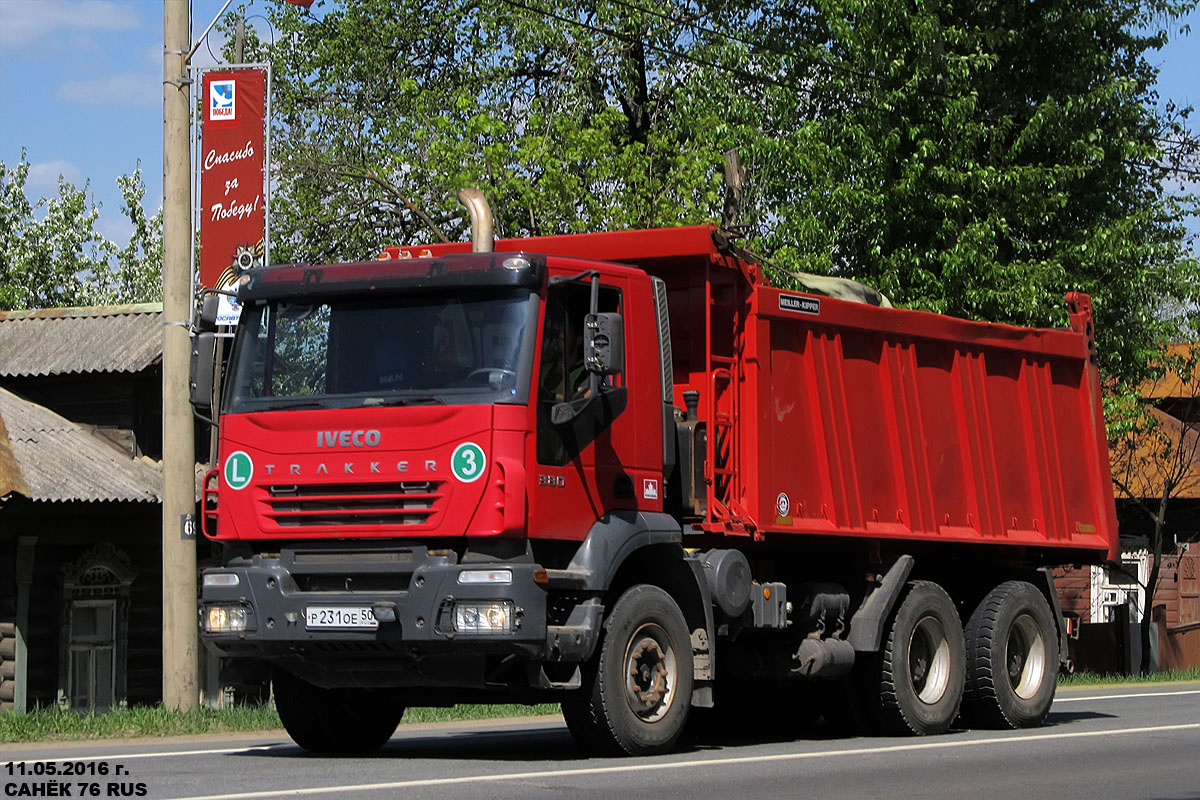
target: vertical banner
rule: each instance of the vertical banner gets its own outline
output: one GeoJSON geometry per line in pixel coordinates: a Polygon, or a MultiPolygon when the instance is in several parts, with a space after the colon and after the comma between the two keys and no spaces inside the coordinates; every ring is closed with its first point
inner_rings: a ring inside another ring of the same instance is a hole
{"type": "Polygon", "coordinates": [[[235,68],[204,72],[201,129],[199,222],[200,228],[199,282],[203,288],[233,288],[241,274],[263,262],[265,226],[264,166],[266,115],[266,70],[259,68],[235,68]]]}

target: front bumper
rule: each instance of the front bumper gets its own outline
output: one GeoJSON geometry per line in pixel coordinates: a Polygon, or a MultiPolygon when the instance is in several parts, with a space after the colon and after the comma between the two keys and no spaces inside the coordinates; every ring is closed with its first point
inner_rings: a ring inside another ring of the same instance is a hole
{"type": "Polygon", "coordinates": [[[546,590],[533,579],[539,565],[529,562],[495,562],[459,564],[453,551],[428,549],[425,545],[295,546],[270,555],[231,560],[226,567],[206,570],[200,608],[202,640],[219,655],[265,659],[326,685],[478,686],[484,682],[488,661],[516,655],[527,661],[543,660],[547,652],[546,590]],[[509,630],[482,632],[463,630],[454,608],[467,604],[501,604],[510,611],[509,630]],[[377,627],[311,627],[306,612],[315,607],[326,609],[372,609],[381,620],[377,627]],[[245,629],[215,633],[204,628],[211,608],[240,609],[245,629]],[[462,582],[460,575],[498,570],[512,575],[509,582],[462,582]]]}

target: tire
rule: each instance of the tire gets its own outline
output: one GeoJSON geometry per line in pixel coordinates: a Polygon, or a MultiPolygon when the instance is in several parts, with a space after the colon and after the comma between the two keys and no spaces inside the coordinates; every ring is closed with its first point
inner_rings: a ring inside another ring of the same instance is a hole
{"type": "Polygon", "coordinates": [[[925,581],[911,581],[893,617],[879,667],[879,721],[884,732],[903,734],[930,735],[947,732],[958,715],[964,692],[966,658],[963,629],[953,601],[938,584],[925,581]]]}
{"type": "Polygon", "coordinates": [[[603,744],[595,735],[596,728],[588,699],[590,695],[580,691],[576,692],[568,699],[560,702],[560,708],[568,729],[576,743],[585,751],[589,753],[600,753],[603,749],[603,744]]]}
{"type": "Polygon", "coordinates": [[[693,681],[693,664],[690,634],[681,611],[669,594],[656,586],[640,583],[625,591],[609,613],[594,663],[584,671],[584,685],[580,692],[562,704],[568,727],[580,745],[593,752],[608,755],[652,755],[671,751],[682,734],[689,715],[693,681]]]}
{"type": "Polygon", "coordinates": [[[388,741],[402,718],[405,708],[385,693],[362,689],[327,689],[315,686],[283,670],[275,670],[273,681],[276,709],[287,732],[298,745],[309,751],[328,754],[359,754],[373,752],[388,741]]]}
{"type": "Polygon", "coordinates": [[[1009,581],[994,588],[979,605],[969,619],[966,630],[967,652],[967,678],[963,712],[964,720],[973,727],[1012,728],[1037,727],[1044,722],[1055,695],[1059,657],[1058,633],[1050,607],[1042,593],[1029,582],[1009,581]]]}

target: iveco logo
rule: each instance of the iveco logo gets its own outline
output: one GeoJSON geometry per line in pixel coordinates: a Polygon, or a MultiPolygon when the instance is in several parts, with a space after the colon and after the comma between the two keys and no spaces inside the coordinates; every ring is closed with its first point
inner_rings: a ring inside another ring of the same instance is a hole
{"type": "Polygon", "coordinates": [[[371,447],[378,446],[381,438],[380,431],[376,430],[343,430],[339,431],[317,431],[318,440],[317,447],[321,448],[336,447],[371,447]]]}

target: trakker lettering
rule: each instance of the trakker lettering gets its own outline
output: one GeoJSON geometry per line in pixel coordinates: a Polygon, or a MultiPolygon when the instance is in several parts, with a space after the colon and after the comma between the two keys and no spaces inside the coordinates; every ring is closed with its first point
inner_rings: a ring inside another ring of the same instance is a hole
{"type": "Polygon", "coordinates": [[[339,447],[374,447],[379,445],[381,440],[380,430],[342,430],[340,431],[317,431],[317,444],[318,448],[339,447]]]}
{"type": "MultiPolygon", "coordinates": [[[[383,462],[378,461],[360,462],[340,462],[342,474],[352,475],[357,474],[378,474],[409,473],[410,462],[405,460],[396,462],[383,467],[383,462]]],[[[293,477],[299,477],[317,475],[330,475],[330,467],[324,463],[319,463],[314,467],[309,465],[303,469],[300,464],[289,464],[286,468],[286,475],[293,477]]],[[[438,472],[437,460],[424,460],[424,468],[425,472],[438,472]]],[[[283,469],[277,464],[263,464],[262,467],[270,477],[278,469],[283,469]]],[[[339,464],[334,464],[335,470],[339,464]]]]}

